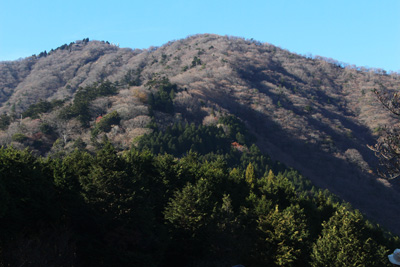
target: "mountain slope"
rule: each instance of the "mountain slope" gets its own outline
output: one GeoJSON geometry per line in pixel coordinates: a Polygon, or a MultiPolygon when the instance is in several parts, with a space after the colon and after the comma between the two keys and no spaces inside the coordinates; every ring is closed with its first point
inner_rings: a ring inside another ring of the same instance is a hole
{"type": "Polygon", "coordinates": [[[39,140],[43,145],[36,149],[41,153],[53,152],[58,149],[71,148],[76,139],[81,138],[91,150],[91,128],[82,128],[76,119],[62,121],[57,118],[60,107],[41,114],[39,119],[29,118],[18,119],[20,114],[39,101],[65,100],[65,106],[72,102],[80,87],[91,86],[96,82],[107,80],[117,82],[118,94],[99,97],[91,102],[88,110],[92,126],[97,117],[117,111],[121,122],[106,134],[118,148],[127,148],[138,137],[152,130],[146,126],[153,120],[162,127],[177,120],[206,124],[215,123],[215,118],[225,114],[232,114],[240,118],[257,138],[258,146],[273,158],[299,170],[318,186],[328,189],[364,212],[370,217],[398,234],[400,227],[396,214],[400,211],[397,202],[399,194],[389,183],[380,181],[373,173],[377,163],[373,154],[365,145],[375,143],[380,126],[393,125],[397,122],[385,112],[376,100],[371,90],[375,88],[393,90],[400,85],[399,75],[389,75],[379,70],[358,69],[325,59],[300,56],[270,45],[238,38],[205,34],[171,42],[161,47],[144,50],[122,49],[105,42],[83,41],[61,47],[46,55],[36,56],[13,62],[0,63],[0,113],[10,114],[13,119],[8,128],[0,133],[1,144],[13,143],[16,147],[30,145],[39,140]],[[157,94],[157,88],[151,83],[162,81],[163,77],[178,86],[173,98],[173,112],[149,111],[149,96],[157,94]],[[40,128],[45,122],[54,129],[53,135],[44,135],[40,128]],[[26,135],[29,141],[19,142],[12,138],[17,132],[26,135]]]}

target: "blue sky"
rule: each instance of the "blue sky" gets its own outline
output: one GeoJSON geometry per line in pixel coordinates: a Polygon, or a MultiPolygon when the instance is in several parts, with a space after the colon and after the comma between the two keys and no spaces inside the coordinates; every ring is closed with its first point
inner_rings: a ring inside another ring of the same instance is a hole
{"type": "Polygon", "coordinates": [[[120,47],[143,48],[162,45],[171,40],[181,39],[197,33],[211,33],[238,36],[270,43],[300,54],[312,54],[331,58],[351,64],[400,72],[400,0],[301,0],[257,0],[225,1],[155,0],[151,1],[119,0],[110,1],[96,0],[63,0],[0,0],[0,60],[13,60],[42,52],[70,42],[88,37],[92,40],[103,40],[120,44],[120,47]]]}

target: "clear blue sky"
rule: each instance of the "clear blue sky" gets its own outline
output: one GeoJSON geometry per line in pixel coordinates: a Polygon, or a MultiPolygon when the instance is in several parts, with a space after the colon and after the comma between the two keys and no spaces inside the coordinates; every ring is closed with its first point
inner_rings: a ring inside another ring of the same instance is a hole
{"type": "Polygon", "coordinates": [[[308,53],[328,57],[351,64],[400,72],[400,0],[249,0],[231,1],[205,0],[200,1],[180,0],[143,0],[139,1],[133,0],[78,0],[0,0],[0,60],[13,60],[42,52],[70,42],[88,37],[92,40],[103,40],[120,44],[120,47],[145,48],[162,45],[171,40],[184,38],[189,35],[200,33],[211,33],[238,36],[270,43],[300,54],[308,53]]]}

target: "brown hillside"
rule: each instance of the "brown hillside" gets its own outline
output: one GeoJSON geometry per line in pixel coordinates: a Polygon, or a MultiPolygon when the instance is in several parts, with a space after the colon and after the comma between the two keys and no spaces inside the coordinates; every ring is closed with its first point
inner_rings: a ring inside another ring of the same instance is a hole
{"type": "Polygon", "coordinates": [[[57,49],[45,56],[35,56],[18,61],[0,63],[0,113],[10,114],[15,118],[6,130],[0,132],[0,144],[12,143],[17,147],[25,147],[39,140],[44,144],[35,150],[39,153],[51,153],[70,148],[78,137],[90,145],[90,130],[82,128],[76,120],[60,121],[57,117],[58,109],[42,114],[39,119],[19,119],[19,115],[31,105],[42,100],[66,99],[65,106],[72,100],[78,88],[103,80],[119,81],[118,95],[99,98],[92,102],[89,110],[93,125],[98,116],[117,111],[122,121],[107,134],[117,147],[128,148],[137,137],[151,130],[146,127],[150,121],[147,100],[150,90],[146,83],[156,77],[167,77],[180,88],[174,98],[175,114],[156,112],[155,117],[160,122],[167,123],[179,119],[201,123],[213,123],[213,114],[231,113],[241,118],[257,137],[258,145],[273,158],[299,170],[318,186],[328,189],[364,212],[371,218],[399,234],[400,224],[396,215],[400,213],[398,202],[400,195],[393,186],[374,175],[377,160],[366,145],[375,143],[380,127],[398,122],[382,108],[371,91],[375,88],[393,90],[400,87],[400,77],[396,74],[387,74],[381,70],[357,68],[326,59],[301,56],[271,45],[239,38],[206,34],[170,42],[162,47],[143,50],[123,49],[111,44],[96,41],[75,43],[64,49],[57,49]],[[55,133],[51,135],[41,133],[40,126],[45,123],[53,127],[55,133]],[[27,141],[19,142],[12,139],[15,133],[21,133],[28,137],[27,141]],[[133,76],[139,83],[128,82],[133,76]]]}

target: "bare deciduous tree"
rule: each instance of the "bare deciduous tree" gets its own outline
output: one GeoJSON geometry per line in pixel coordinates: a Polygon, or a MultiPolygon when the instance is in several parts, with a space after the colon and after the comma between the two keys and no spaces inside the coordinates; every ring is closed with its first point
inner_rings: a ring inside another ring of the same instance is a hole
{"type": "MultiPolygon", "coordinates": [[[[393,127],[386,127],[381,131],[381,135],[377,143],[373,146],[369,146],[370,149],[374,151],[379,161],[380,167],[378,170],[378,174],[382,177],[388,179],[394,179],[400,177],[400,129],[393,127]]],[[[400,94],[398,93],[390,94],[390,93],[374,90],[378,100],[389,112],[398,118],[400,115],[400,94]]]]}

